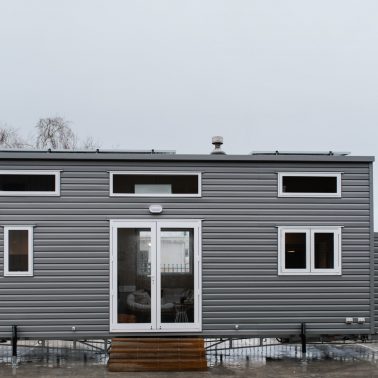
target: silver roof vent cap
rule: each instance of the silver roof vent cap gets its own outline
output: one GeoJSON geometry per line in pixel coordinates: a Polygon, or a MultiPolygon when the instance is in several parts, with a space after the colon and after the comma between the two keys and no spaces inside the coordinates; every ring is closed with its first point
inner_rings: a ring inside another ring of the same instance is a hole
{"type": "Polygon", "coordinates": [[[213,154],[225,154],[225,153],[221,148],[221,147],[223,143],[223,137],[221,136],[213,136],[212,139],[212,143],[214,146],[214,150],[210,153],[213,154]]]}

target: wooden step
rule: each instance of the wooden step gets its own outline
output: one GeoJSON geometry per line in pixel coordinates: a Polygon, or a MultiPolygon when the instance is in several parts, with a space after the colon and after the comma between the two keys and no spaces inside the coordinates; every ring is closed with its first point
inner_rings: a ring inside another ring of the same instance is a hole
{"type": "Polygon", "coordinates": [[[112,372],[122,372],[133,371],[137,372],[148,371],[202,371],[207,370],[207,361],[203,359],[201,360],[195,359],[182,361],[175,359],[163,361],[159,360],[139,359],[130,360],[119,362],[115,362],[109,363],[108,370],[112,372]]]}
{"type": "Polygon", "coordinates": [[[158,351],[146,350],[142,351],[138,350],[129,350],[126,352],[111,352],[111,359],[132,359],[142,357],[147,358],[158,358],[162,359],[167,358],[171,358],[177,356],[181,357],[182,359],[189,358],[193,358],[200,357],[205,358],[206,353],[202,350],[198,349],[199,350],[192,350],[182,351],[178,352],[177,350],[170,350],[158,351]]]}
{"type": "Polygon", "coordinates": [[[151,344],[155,345],[157,344],[161,345],[172,344],[186,345],[189,344],[200,345],[204,345],[204,338],[150,338],[136,337],[134,338],[112,338],[112,345],[129,345],[137,343],[146,344],[151,344]]]}
{"type": "Polygon", "coordinates": [[[203,338],[172,338],[168,337],[164,338],[160,337],[153,338],[149,337],[144,338],[138,337],[133,338],[113,338],[111,346],[108,367],[109,371],[115,372],[130,371],[191,371],[206,370],[207,366],[206,355],[203,338]]]}

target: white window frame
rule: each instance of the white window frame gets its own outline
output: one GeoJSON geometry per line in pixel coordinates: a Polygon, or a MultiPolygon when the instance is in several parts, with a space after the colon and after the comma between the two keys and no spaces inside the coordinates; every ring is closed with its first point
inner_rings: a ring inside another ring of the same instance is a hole
{"type": "Polygon", "coordinates": [[[109,328],[110,332],[152,332],[156,333],[173,332],[202,332],[202,260],[201,239],[202,221],[190,219],[161,220],[155,221],[147,219],[145,220],[110,220],[110,320],[109,328]],[[118,323],[117,316],[118,290],[118,283],[117,276],[118,272],[117,243],[117,232],[118,228],[151,228],[151,243],[152,251],[156,251],[156,257],[152,259],[151,294],[151,314],[151,323],[118,323]],[[194,232],[194,253],[193,257],[194,277],[194,323],[161,323],[160,304],[161,299],[159,295],[161,286],[160,265],[160,234],[162,228],[193,228],[194,232]]]}
{"type": "Polygon", "coordinates": [[[109,188],[109,196],[112,197],[201,197],[202,195],[201,187],[202,183],[202,176],[201,172],[196,172],[158,171],[109,171],[109,179],[110,183],[109,188]],[[198,193],[190,194],[183,194],[145,193],[113,193],[113,175],[120,175],[124,174],[135,175],[156,176],[167,176],[171,175],[196,176],[198,177],[198,193]]]}
{"type": "Polygon", "coordinates": [[[279,229],[279,252],[278,257],[279,273],[280,275],[289,274],[301,275],[302,274],[311,274],[309,262],[311,258],[311,252],[309,247],[310,245],[310,230],[303,228],[293,228],[283,227],[279,229]],[[306,268],[302,269],[285,269],[286,264],[285,257],[285,237],[286,233],[306,233],[306,268]]]}
{"type": "Polygon", "coordinates": [[[341,198],[341,178],[342,172],[278,172],[278,197],[332,197],[341,198]],[[301,192],[295,193],[288,193],[283,191],[283,178],[284,176],[297,177],[295,176],[302,177],[335,177],[337,181],[337,189],[336,193],[305,193],[301,192]]]}
{"type": "Polygon", "coordinates": [[[55,175],[55,191],[0,191],[0,196],[60,196],[60,175],[61,171],[51,170],[0,170],[0,174],[13,175],[55,175]]]}
{"type": "Polygon", "coordinates": [[[16,225],[18,226],[4,226],[4,276],[33,276],[33,253],[34,255],[33,246],[33,230],[34,230],[33,226],[22,226],[16,225]],[[24,230],[28,231],[28,271],[9,271],[9,232],[14,230],[24,230]]]}
{"type": "Polygon", "coordinates": [[[294,227],[284,226],[282,227],[278,227],[278,275],[342,275],[341,262],[342,255],[341,246],[341,234],[342,226],[322,226],[294,227]],[[306,233],[306,269],[285,269],[285,237],[286,233],[296,233],[294,232],[306,233]],[[315,233],[334,233],[334,269],[315,269],[315,233]]]}
{"type": "MultiPolygon", "coordinates": [[[[160,295],[157,295],[157,326],[160,332],[187,332],[202,331],[202,298],[201,255],[201,236],[202,220],[163,220],[157,222],[157,240],[161,241],[161,233],[163,228],[192,228],[194,232],[193,247],[194,245],[193,258],[193,263],[194,289],[193,297],[194,299],[194,319],[193,323],[163,323],[161,320],[161,314],[160,310],[161,306],[161,299],[160,295]]],[[[157,268],[160,267],[161,249],[161,243],[157,242],[157,268]]],[[[157,293],[161,293],[161,276],[157,281],[157,293]]]]}

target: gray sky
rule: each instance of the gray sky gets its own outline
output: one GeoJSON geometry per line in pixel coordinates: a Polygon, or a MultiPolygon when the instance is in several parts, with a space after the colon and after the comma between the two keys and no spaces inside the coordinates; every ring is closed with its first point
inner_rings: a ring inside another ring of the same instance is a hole
{"type": "Polygon", "coordinates": [[[29,134],[39,118],[58,115],[65,117],[81,137],[92,135],[105,148],[144,149],[173,149],[180,153],[209,153],[212,135],[223,135],[225,139],[224,149],[229,153],[248,153],[252,150],[340,150],[366,155],[378,155],[378,0],[245,0],[170,0],[102,0],[0,0],[0,123],[19,129],[23,134],[29,134]]]}

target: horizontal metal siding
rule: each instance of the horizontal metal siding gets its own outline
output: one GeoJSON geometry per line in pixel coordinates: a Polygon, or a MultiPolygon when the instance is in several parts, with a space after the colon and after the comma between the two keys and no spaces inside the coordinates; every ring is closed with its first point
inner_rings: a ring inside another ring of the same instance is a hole
{"type": "Polygon", "coordinates": [[[374,236],[374,304],[375,324],[375,333],[378,333],[378,233],[375,233],[374,236]]]}
{"type": "Polygon", "coordinates": [[[236,187],[230,176],[228,189],[225,185],[211,185],[211,195],[217,197],[219,203],[236,196],[246,202],[243,211],[235,215],[235,222],[229,217],[223,222],[207,223],[213,230],[203,229],[204,247],[204,287],[204,326],[213,334],[235,333],[235,325],[239,326],[239,333],[272,335],[292,333],[298,333],[302,321],[308,323],[309,333],[354,333],[358,329],[368,332],[368,324],[345,326],[345,316],[365,316],[369,323],[369,248],[370,222],[369,177],[367,166],[359,168],[333,165],[312,167],[302,164],[285,166],[263,167],[264,174],[255,174],[250,184],[248,174],[244,174],[245,184],[236,187]],[[341,277],[312,276],[304,277],[277,276],[277,225],[343,225],[343,273],[341,277]],[[342,199],[298,198],[277,198],[277,187],[276,172],[281,171],[343,171],[342,199]],[[259,184],[252,191],[253,180],[259,180],[259,184]]]}
{"type": "MultiPolygon", "coordinates": [[[[368,333],[370,320],[369,287],[370,210],[369,163],[336,163],[176,162],[38,161],[13,161],[0,163],[0,169],[61,169],[61,197],[0,197],[0,224],[34,224],[34,277],[0,277],[0,335],[9,334],[11,324],[19,324],[21,335],[31,337],[109,336],[109,219],[149,219],[148,206],[152,203],[160,203],[164,208],[163,218],[184,218],[203,219],[202,237],[203,333],[207,335],[282,335],[299,332],[299,323],[306,321],[309,332],[322,333],[368,333]],[[285,225],[342,225],[342,276],[277,276],[277,226],[285,225]],[[125,170],[202,171],[202,198],[109,198],[109,171],[125,170]],[[343,172],[342,198],[277,198],[277,175],[279,171],[343,172]],[[346,316],[367,318],[366,325],[345,325],[346,316]],[[71,332],[72,326],[76,327],[76,333],[71,332]],[[234,330],[237,323],[240,331],[234,330]]],[[[0,229],[0,250],[3,250],[3,233],[0,229]]],[[[4,254],[0,253],[1,271],[4,254]]]]}

